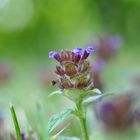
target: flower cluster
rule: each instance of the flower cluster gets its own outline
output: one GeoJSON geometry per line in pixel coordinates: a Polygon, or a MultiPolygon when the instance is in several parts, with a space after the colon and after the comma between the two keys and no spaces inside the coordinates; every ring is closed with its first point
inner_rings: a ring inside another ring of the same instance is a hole
{"type": "Polygon", "coordinates": [[[91,78],[90,65],[88,60],[87,59],[90,54],[90,53],[94,52],[94,51],[93,47],[88,47],[84,50],[81,48],[77,48],[72,51],[64,50],[63,49],[60,53],[52,51],[49,53],[49,57],[51,58],[55,58],[59,63],[61,65],[56,66],[56,70],[55,73],[57,74],[58,78],[57,80],[52,81],[53,86],[54,85],[57,84],[60,89],[89,89],[93,87],[93,79],[91,78]]]}
{"type": "Polygon", "coordinates": [[[101,59],[105,61],[107,61],[111,60],[114,55],[115,55],[118,50],[122,45],[122,39],[118,36],[108,36],[104,38],[102,38],[100,39],[97,45],[95,45],[96,47],[97,54],[99,59],[101,59]]]}
{"type": "Polygon", "coordinates": [[[111,100],[107,100],[99,104],[97,111],[97,115],[98,119],[102,122],[107,129],[112,130],[119,131],[130,128],[134,122],[134,98],[131,98],[133,97],[129,95],[125,96],[123,95],[121,96],[113,97],[113,100],[111,97],[111,100]]]}

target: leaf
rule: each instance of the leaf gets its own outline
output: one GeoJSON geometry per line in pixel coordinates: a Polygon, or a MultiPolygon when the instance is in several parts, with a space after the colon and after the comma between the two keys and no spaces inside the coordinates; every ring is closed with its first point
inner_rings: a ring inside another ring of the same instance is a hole
{"type": "Polygon", "coordinates": [[[62,91],[60,90],[56,90],[58,91],[55,91],[49,94],[49,98],[50,97],[57,94],[60,95],[62,94],[62,91]]]}
{"type": "Polygon", "coordinates": [[[66,125],[62,130],[61,130],[56,134],[49,139],[51,140],[56,140],[61,133],[71,124],[66,125]]]}
{"type": "Polygon", "coordinates": [[[58,140],[81,140],[79,138],[75,137],[69,137],[65,136],[61,136],[56,139],[58,140]]]}
{"type": "Polygon", "coordinates": [[[10,104],[10,108],[13,120],[14,123],[17,136],[17,140],[22,140],[22,138],[19,125],[18,122],[15,110],[12,104],[13,103],[8,103],[10,104]]]}
{"type": "Polygon", "coordinates": [[[82,90],[73,89],[75,90],[70,89],[72,90],[65,90],[67,89],[63,90],[63,95],[69,99],[75,102],[76,101],[77,101],[82,94],[85,94],[85,92],[86,91],[82,90]]]}
{"type": "Polygon", "coordinates": [[[102,94],[102,92],[97,88],[92,89],[94,90],[88,90],[87,93],[90,94],[94,94],[99,95],[97,94],[102,94]]]}
{"type": "Polygon", "coordinates": [[[81,96],[81,97],[83,101],[87,99],[88,98],[92,97],[92,98],[96,96],[102,95],[103,93],[98,89],[96,88],[92,90],[88,90],[84,92],[81,96]]]}
{"type": "Polygon", "coordinates": [[[63,121],[74,111],[71,109],[67,109],[63,111],[57,115],[53,116],[49,122],[48,125],[48,132],[50,133],[63,121]]]}
{"type": "Polygon", "coordinates": [[[108,93],[103,93],[105,94],[91,96],[87,98],[83,101],[83,104],[87,104],[96,102],[100,99],[107,96],[112,95],[114,94],[108,93]]]}
{"type": "Polygon", "coordinates": [[[102,94],[102,93],[99,89],[95,88],[96,89],[91,90],[92,92],[98,94],[102,94]]]}

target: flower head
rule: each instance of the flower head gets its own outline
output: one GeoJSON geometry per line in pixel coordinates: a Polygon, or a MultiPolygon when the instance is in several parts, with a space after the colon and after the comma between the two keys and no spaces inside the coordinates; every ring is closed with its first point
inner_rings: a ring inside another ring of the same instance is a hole
{"type": "Polygon", "coordinates": [[[98,106],[97,115],[98,119],[102,122],[107,129],[112,130],[118,131],[130,128],[132,125],[134,121],[133,108],[133,98],[129,96],[118,96],[120,97],[116,97],[110,100],[107,100],[99,104],[101,105],[98,106]]]}
{"type": "Polygon", "coordinates": [[[52,82],[54,86],[56,83],[60,89],[85,89],[89,87],[90,84],[90,88],[93,81],[91,77],[90,66],[90,65],[88,61],[87,60],[88,56],[94,51],[93,47],[88,47],[84,50],[81,48],[77,48],[72,51],[64,50],[63,49],[60,53],[52,51],[49,53],[49,57],[54,58],[60,63],[58,64],[60,65],[56,66],[56,70],[55,73],[57,74],[58,78],[52,82]]]}
{"type": "Polygon", "coordinates": [[[112,57],[116,54],[118,50],[122,45],[122,39],[118,36],[107,36],[109,37],[101,38],[96,46],[96,49],[98,58],[105,60],[103,61],[107,61],[111,60],[112,57]]]}

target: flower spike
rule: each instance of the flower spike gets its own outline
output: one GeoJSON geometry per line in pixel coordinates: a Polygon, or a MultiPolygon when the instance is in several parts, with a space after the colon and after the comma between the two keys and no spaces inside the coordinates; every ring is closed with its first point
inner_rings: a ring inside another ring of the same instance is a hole
{"type": "Polygon", "coordinates": [[[88,86],[89,88],[89,84],[91,88],[93,88],[93,84],[91,87],[91,83],[93,83],[93,79],[91,75],[90,69],[91,67],[87,59],[90,54],[90,53],[94,52],[94,51],[93,47],[89,46],[83,52],[83,49],[81,48],[77,48],[72,51],[62,50],[60,53],[53,51],[50,52],[49,55],[50,58],[55,58],[61,64],[58,66],[56,66],[56,71],[55,71],[58,77],[57,80],[52,81],[53,85],[57,85],[60,89],[87,89],[88,86]]]}

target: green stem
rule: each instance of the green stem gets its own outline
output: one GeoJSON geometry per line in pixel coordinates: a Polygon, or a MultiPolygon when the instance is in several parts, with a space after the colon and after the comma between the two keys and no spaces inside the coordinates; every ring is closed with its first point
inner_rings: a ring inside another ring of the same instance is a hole
{"type": "Polygon", "coordinates": [[[78,118],[80,119],[82,132],[85,140],[89,140],[87,129],[86,120],[85,118],[78,118]]]}
{"type": "Polygon", "coordinates": [[[77,117],[79,118],[81,126],[82,133],[84,138],[84,140],[89,140],[88,131],[87,130],[86,117],[86,113],[85,109],[82,104],[82,100],[78,100],[80,101],[76,104],[78,113],[77,117]]]}

